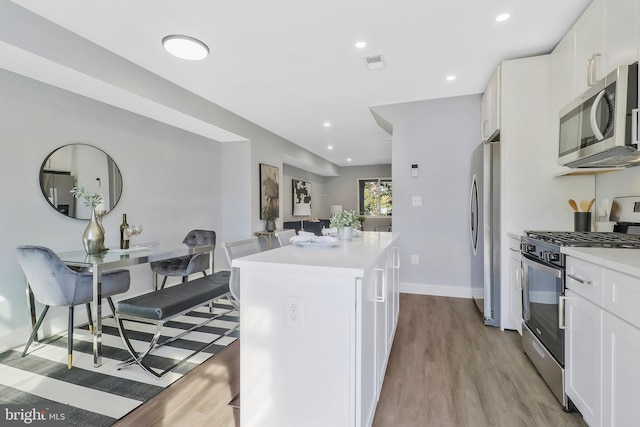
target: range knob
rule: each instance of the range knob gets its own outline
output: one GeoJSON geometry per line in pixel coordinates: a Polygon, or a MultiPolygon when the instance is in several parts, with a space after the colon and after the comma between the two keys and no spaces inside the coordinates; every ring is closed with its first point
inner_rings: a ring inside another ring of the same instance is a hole
{"type": "Polygon", "coordinates": [[[542,259],[546,262],[551,262],[560,260],[559,259],[559,254],[555,252],[551,251],[543,251],[541,255],[542,255],[542,259]]]}
{"type": "Polygon", "coordinates": [[[520,246],[521,252],[530,253],[535,252],[535,246],[531,244],[527,243],[521,243],[520,246]]]}

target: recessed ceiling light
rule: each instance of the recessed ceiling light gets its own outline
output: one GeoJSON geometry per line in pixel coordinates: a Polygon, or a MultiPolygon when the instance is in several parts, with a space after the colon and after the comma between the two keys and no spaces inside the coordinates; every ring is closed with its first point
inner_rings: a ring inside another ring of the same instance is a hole
{"type": "Polygon", "coordinates": [[[454,75],[450,75],[446,77],[447,82],[448,81],[452,81],[456,79],[456,76],[454,75]]]}
{"type": "Polygon", "coordinates": [[[329,150],[333,150],[334,147],[332,145],[328,145],[330,146],[327,146],[328,151],[329,150]]]}
{"type": "Polygon", "coordinates": [[[326,127],[330,127],[331,125],[331,123],[330,122],[327,122],[323,123],[323,126],[326,127]]]}
{"type": "Polygon", "coordinates": [[[347,162],[351,162],[353,160],[351,158],[347,158],[346,160],[347,162]]]}
{"type": "Polygon", "coordinates": [[[496,21],[501,22],[508,20],[510,18],[510,14],[506,13],[502,13],[504,14],[501,14],[496,17],[496,21]]]}
{"type": "Polygon", "coordinates": [[[364,48],[365,46],[366,48],[366,42],[362,41],[358,41],[360,42],[355,43],[355,47],[356,47],[360,49],[364,48]]]}
{"type": "Polygon", "coordinates": [[[162,44],[167,51],[178,58],[190,60],[201,60],[208,56],[209,52],[209,49],[207,45],[201,41],[192,37],[184,35],[170,35],[162,38],[162,44]]]}

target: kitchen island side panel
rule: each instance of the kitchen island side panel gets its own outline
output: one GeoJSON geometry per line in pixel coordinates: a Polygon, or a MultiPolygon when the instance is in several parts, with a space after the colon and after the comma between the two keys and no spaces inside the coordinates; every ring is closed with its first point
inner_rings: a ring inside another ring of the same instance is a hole
{"type": "Polygon", "coordinates": [[[241,305],[241,426],[246,427],[252,426],[269,427],[294,426],[303,421],[305,426],[350,426],[355,424],[355,406],[356,298],[358,281],[352,275],[311,272],[304,273],[263,265],[243,267],[241,271],[242,300],[241,305]],[[291,311],[291,303],[298,305],[295,315],[291,311]],[[288,318],[293,315],[297,316],[294,322],[288,318]]]}

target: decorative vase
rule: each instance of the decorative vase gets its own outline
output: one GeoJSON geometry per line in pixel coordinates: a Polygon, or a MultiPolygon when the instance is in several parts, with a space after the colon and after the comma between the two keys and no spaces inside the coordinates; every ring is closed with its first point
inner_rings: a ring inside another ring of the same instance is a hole
{"type": "Polygon", "coordinates": [[[84,249],[88,255],[96,255],[105,251],[104,242],[104,232],[97,219],[95,210],[93,209],[91,219],[84,232],[82,237],[84,249]]]}
{"type": "Polygon", "coordinates": [[[269,232],[272,232],[276,230],[276,226],[275,219],[271,218],[270,218],[266,220],[266,226],[265,230],[269,232]]]}
{"type": "Polygon", "coordinates": [[[338,240],[345,241],[351,241],[353,236],[353,227],[341,227],[343,228],[338,228],[338,240]]]}

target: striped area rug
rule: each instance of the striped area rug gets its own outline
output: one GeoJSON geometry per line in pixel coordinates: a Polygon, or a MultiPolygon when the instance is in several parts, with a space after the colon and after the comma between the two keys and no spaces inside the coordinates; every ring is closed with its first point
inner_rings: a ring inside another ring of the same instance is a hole
{"type": "MultiPolygon", "coordinates": [[[[32,345],[27,356],[21,357],[22,347],[0,353],[0,404],[36,405],[58,403],[67,405],[66,417],[70,426],[95,427],[111,425],[231,343],[239,337],[239,330],[235,330],[159,379],[142,370],[137,364],[118,370],[116,365],[130,356],[121,339],[114,319],[110,317],[103,320],[103,365],[97,369],[93,367],[92,338],[86,325],[74,328],[74,340],[73,369],[67,369],[66,332],[45,339],[38,345],[32,345]]],[[[228,331],[239,323],[239,312],[233,311],[169,344],[159,348],[145,359],[154,368],[162,370],[188,355],[194,350],[228,331]]],[[[176,335],[209,317],[208,307],[202,307],[168,322],[163,328],[161,340],[176,335]]],[[[132,331],[130,338],[136,350],[146,349],[156,328],[152,325],[126,322],[127,330],[132,331]]],[[[214,310],[218,312],[227,311],[231,306],[227,301],[214,303],[214,310]]]]}

